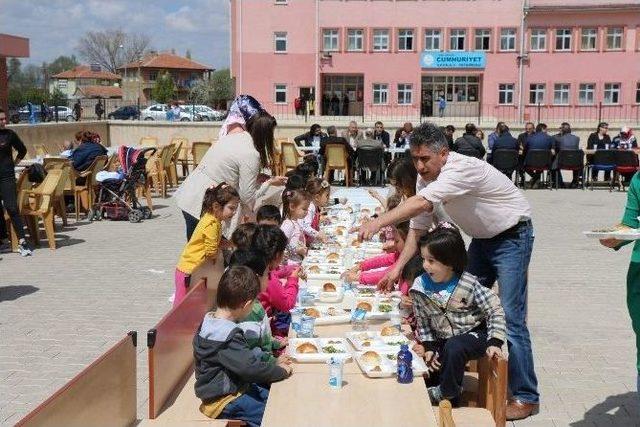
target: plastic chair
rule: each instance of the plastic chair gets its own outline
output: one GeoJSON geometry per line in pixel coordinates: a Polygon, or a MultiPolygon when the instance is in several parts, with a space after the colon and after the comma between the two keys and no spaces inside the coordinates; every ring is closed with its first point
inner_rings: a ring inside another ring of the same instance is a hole
{"type": "Polygon", "coordinates": [[[182,150],[182,146],[185,144],[186,138],[174,138],[171,143],[174,147],[173,153],[170,158],[169,175],[170,181],[172,186],[178,186],[178,177],[177,170],[178,158],[182,150]]]}
{"type": "Polygon", "coordinates": [[[191,152],[193,161],[193,166],[195,169],[200,162],[206,153],[213,144],[210,142],[192,142],[191,152]]]}
{"type": "Polygon", "coordinates": [[[494,167],[507,176],[512,180],[513,172],[518,169],[519,163],[518,150],[504,149],[500,149],[492,152],[491,155],[491,163],[494,167]]]}
{"type": "Polygon", "coordinates": [[[620,175],[631,174],[635,173],[638,169],[639,163],[638,154],[631,150],[617,150],[615,153],[615,174],[614,178],[617,182],[619,190],[625,190],[624,183],[620,175]]]}
{"type": "MultiPolygon", "coordinates": [[[[598,172],[600,171],[611,172],[615,170],[616,164],[616,150],[595,150],[591,163],[587,165],[586,179],[588,179],[588,185],[590,190],[593,190],[593,181],[591,178],[591,172],[594,171],[598,172]]],[[[613,176],[612,174],[609,184],[609,191],[612,191],[613,185],[613,176]]]]}
{"type": "Polygon", "coordinates": [[[361,176],[363,176],[362,172],[366,169],[370,170],[372,173],[376,173],[376,181],[374,185],[380,185],[384,182],[383,178],[384,164],[384,148],[365,147],[357,148],[357,156],[358,168],[361,173],[361,176]]]}
{"type": "Polygon", "coordinates": [[[348,153],[345,146],[341,144],[327,144],[325,150],[325,164],[324,179],[328,180],[330,171],[335,170],[342,170],[345,174],[345,183],[347,187],[351,185],[351,169],[348,160],[348,153]]]}
{"type": "MultiPolygon", "coordinates": [[[[547,177],[542,180],[549,189],[551,189],[549,171],[551,167],[552,159],[552,155],[551,150],[536,150],[534,149],[527,152],[524,162],[523,168],[526,172],[533,173],[541,173],[547,177]]],[[[525,188],[525,183],[522,181],[522,187],[525,188]]]]}
{"type": "Polygon", "coordinates": [[[281,152],[281,156],[280,160],[281,166],[281,172],[283,175],[290,170],[296,169],[296,168],[303,160],[303,156],[297,149],[295,143],[291,142],[281,142],[280,146],[281,152]]]}
{"type": "MultiPolygon", "coordinates": [[[[18,199],[17,201],[18,207],[22,205],[22,190],[28,190],[32,188],[32,184],[28,178],[28,169],[24,169],[20,174],[18,178],[16,183],[16,187],[18,199]]],[[[3,213],[2,218],[5,222],[11,243],[12,251],[15,252],[18,250],[18,240],[16,231],[10,218],[8,214],[0,205],[0,213],[3,213]]]]}
{"type": "MultiPolygon", "coordinates": [[[[569,170],[575,172],[584,170],[584,154],[583,150],[560,150],[557,155],[556,160],[557,162],[555,172],[554,170],[555,176],[556,189],[559,188],[560,175],[562,170],[569,170]]],[[[582,181],[582,189],[584,189],[584,178],[582,181]]]]}
{"type": "Polygon", "coordinates": [[[170,146],[162,146],[155,155],[151,157],[149,162],[147,162],[147,176],[150,180],[155,193],[160,194],[163,198],[166,197],[166,175],[164,167],[167,161],[167,157],[172,155],[173,147],[170,146]]]}
{"type": "Polygon", "coordinates": [[[35,222],[34,226],[35,232],[32,236],[35,246],[39,243],[37,218],[39,218],[43,221],[46,235],[50,249],[56,249],[54,223],[54,218],[55,198],[57,193],[61,193],[64,186],[63,177],[65,172],[61,169],[52,169],[47,174],[44,180],[37,188],[22,190],[20,200],[21,204],[19,207],[21,215],[34,218],[35,222]]]}
{"type": "Polygon", "coordinates": [[[33,145],[36,157],[45,157],[45,156],[50,154],[44,144],[35,144],[33,145]]]}
{"type": "Polygon", "coordinates": [[[157,137],[149,136],[145,136],[140,139],[139,145],[142,147],[157,147],[158,145],[158,141],[157,137]]]}
{"type": "Polygon", "coordinates": [[[87,170],[80,173],[72,173],[71,179],[75,180],[78,178],[86,178],[84,185],[74,185],[74,199],[76,221],[79,221],[80,211],[80,203],[88,214],[93,205],[95,197],[94,189],[95,185],[95,176],[97,172],[103,170],[107,162],[107,156],[97,156],[87,170]]]}

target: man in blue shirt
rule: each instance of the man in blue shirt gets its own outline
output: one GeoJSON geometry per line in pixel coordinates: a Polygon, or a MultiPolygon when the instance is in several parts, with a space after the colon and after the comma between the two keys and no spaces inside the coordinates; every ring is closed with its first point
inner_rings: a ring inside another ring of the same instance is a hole
{"type": "MultiPolygon", "coordinates": [[[[524,148],[525,166],[527,162],[527,155],[530,150],[552,150],[555,140],[547,134],[547,125],[543,123],[539,123],[536,127],[536,131],[526,139],[524,148]]],[[[533,188],[537,186],[541,173],[539,172],[528,172],[532,178],[530,182],[530,187],[533,188]]]]}
{"type": "MultiPolygon", "coordinates": [[[[496,151],[503,150],[513,150],[518,151],[518,142],[511,134],[508,126],[504,123],[500,122],[496,129],[497,138],[495,139],[491,153],[487,155],[487,162],[493,165],[493,156],[496,151]]],[[[504,170],[500,170],[511,179],[514,171],[513,169],[509,170],[504,170]]]]}

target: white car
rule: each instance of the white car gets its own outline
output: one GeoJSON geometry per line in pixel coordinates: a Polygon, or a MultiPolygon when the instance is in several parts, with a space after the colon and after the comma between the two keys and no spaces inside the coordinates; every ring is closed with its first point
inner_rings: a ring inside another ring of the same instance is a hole
{"type": "MultiPolygon", "coordinates": [[[[196,115],[198,116],[196,119],[207,121],[216,121],[223,120],[226,116],[226,112],[219,111],[205,105],[195,105],[194,107],[196,115]]],[[[190,106],[186,106],[191,110],[193,108],[190,106]]]]}
{"type": "Polygon", "coordinates": [[[51,113],[51,120],[55,120],[56,114],[55,109],[57,109],[58,115],[58,120],[64,120],[70,122],[75,120],[74,114],[72,109],[66,106],[59,106],[55,107],[53,106],[49,106],[51,113]]]}
{"type": "MultiPolygon", "coordinates": [[[[146,108],[141,111],[141,119],[149,121],[150,120],[166,120],[167,112],[170,107],[165,104],[154,104],[146,108]]],[[[193,115],[191,112],[191,106],[180,106],[181,113],[179,121],[194,121],[193,115]]]]}

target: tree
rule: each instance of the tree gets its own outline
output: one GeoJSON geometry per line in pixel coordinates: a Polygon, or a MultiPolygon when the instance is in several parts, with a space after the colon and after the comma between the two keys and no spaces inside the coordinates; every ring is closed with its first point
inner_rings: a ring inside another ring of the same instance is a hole
{"type": "Polygon", "coordinates": [[[79,53],[82,58],[90,63],[95,63],[100,65],[108,71],[115,73],[117,68],[123,64],[135,61],[141,58],[150,45],[150,40],[148,36],[143,34],[129,34],[119,29],[94,32],[87,32],[80,40],[77,48],[79,53]]]}
{"type": "Polygon", "coordinates": [[[61,72],[72,69],[80,64],[75,56],[76,55],[66,56],[62,55],[53,60],[52,62],[47,65],[47,71],[50,76],[61,73],[61,72]]]}
{"type": "Polygon", "coordinates": [[[175,94],[175,86],[172,78],[169,72],[165,72],[157,78],[154,86],[152,90],[152,96],[155,101],[159,103],[166,103],[170,100],[174,98],[175,94]]]}
{"type": "Polygon", "coordinates": [[[190,91],[190,97],[192,101],[201,104],[205,104],[220,108],[226,109],[227,101],[234,99],[235,87],[234,81],[230,76],[229,69],[222,69],[214,72],[208,79],[198,80],[192,87],[190,91]]]}
{"type": "Polygon", "coordinates": [[[11,82],[20,75],[21,71],[21,61],[17,58],[10,58],[8,64],[8,72],[7,70],[8,81],[11,82]]]}

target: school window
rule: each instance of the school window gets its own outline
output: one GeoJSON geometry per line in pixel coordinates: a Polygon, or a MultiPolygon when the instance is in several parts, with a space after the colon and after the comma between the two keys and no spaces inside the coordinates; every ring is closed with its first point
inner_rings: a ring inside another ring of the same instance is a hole
{"type": "Polygon", "coordinates": [[[543,104],[545,95],[545,84],[530,84],[529,93],[529,104],[543,104]]]}
{"type": "Polygon", "coordinates": [[[373,32],[373,51],[389,51],[389,29],[375,29],[373,32]]]}
{"type": "Polygon", "coordinates": [[[364,38],[362,29],[349,29],[347,32],[347,51],[363,51],[363,40],[364,38]]]}
{"type": "Polygon", "coordinates": [[[594,104],[595,92],[595,84],[591,83],[584,83],[579,85],[578,103],[581,105],[590,105],[594,104]]]}
{"type": "Polygon", "coordinates": [[[597,28],[583,28],[581,31],[581,50],[596,50],[597,42],[597,28]]]}
{"type": "Polygon", "coordinates": [[[490,41],[491,29],[475,29],[475,51],[486,51],[490,50],[490,41]]]}
{"type": "Polygon", "coordinates": [[[285,32],[277,32],[275,33],[274,34],[274,43],[275,47],[274,48],[275,52],[278,52],[283,53],[287,52],[287,33],[285,32]]]}
{"type": "Polygon", "coordinates": [[[560,51],[569,51],[571,48],[571,29],[567,28],[562,29],[557,29],[556,31],[555,50],[560,51]]]}
{"type": "Polygon", "coordinates": [[[412,103],[412,84],[398,84],[397,90],[398,96],[398,104],[405,105],[412,103]]]}
{"type": "Polygon", "coordinates": [[[437,29],[426,29],[424,35],[425,33],[425,39],[424,50],[431,51],[439,51],[441,48],[441,30],[437,29]]]}
{"type": "Polygon", "coordinates": [[[547,33],[545,29],[532,29],[530,39],[530,47],[531,51],[546,51],[546,37],[547,33]]]}
{"type": "Polygon", "coordinates": [[[636,88],[636,95],[635,100],[636,98],[636,104],[640,104],[640,82],[638,82],[636,88]]]}
{"type": "Polygon", "coordinates": [[[288,2],[288,0],[275,0],[274,3],[277,4],[287,4],[288,2]]]}
{"type": "Polygon", "coordinates": [[[516,29],[510,28],[506,29],[501,29],[500,38],[500,51],[515,51],[516,47],[516,29]]]}
{"type": "Polygon", "coordinates": [[[275,103],[286,103],[287,101],[287,86],[284,84],[276,84],[275,87],[275,103]]]}
{"type": "Polygon", "coordinates": [[[461,51],[465,49],[465,45],[466,31],[465,29],[452,29],[450,35],[450,50],[455,51],[461,51]]]}
{"type": "Polygon", "coordinates": [[[554,84],[554,104],[559,105],[568,105],[569,101],[570,85],[565,83],[554,84]]]}
{"type": "Polygon", "coordinates": [[[378,105],[383,104],[388,104],[388,84],[373,84],[373,103],[378,105]]]}
{"type": "Polygon", "coordinates": [[[499,84],[499,95],[498,100],[499,104],[505,105],[509,105],[513,104],[514,98],[514,84],[499,84]]]}
{"type": "Polygon", "coordinates": [[[609,50],[618,50],[622,49],[623,28],[615,27],[617,28],[607,28],[606,39],[606,48],[609,50]]]}
{"type": "Polygon", "coordinates": [[[323,51],[339,51],[339,31],[336,29],[323,29],[323,51]]]}
{"type": "Polygon", "coordinates": [[[604,83],[604,104],[619,104],[620,100],[620,93],[621,83],[604,83]]]}
{"type": "Polygon", "coordinates": [[[399,42],[398,49],[400,51],[413,51],[413,45],[414,33],[412,29],[400,29],[398,32],[398,44],[399,42]]]}

